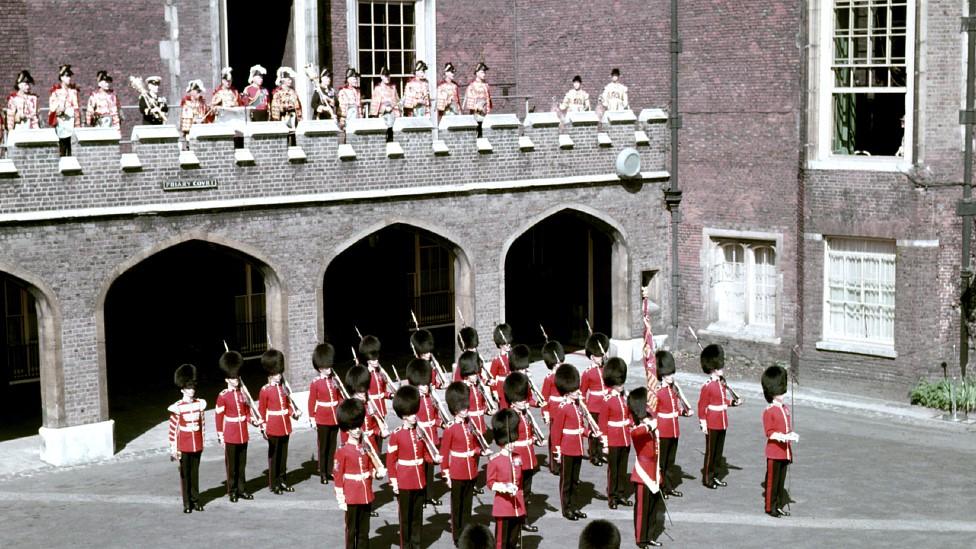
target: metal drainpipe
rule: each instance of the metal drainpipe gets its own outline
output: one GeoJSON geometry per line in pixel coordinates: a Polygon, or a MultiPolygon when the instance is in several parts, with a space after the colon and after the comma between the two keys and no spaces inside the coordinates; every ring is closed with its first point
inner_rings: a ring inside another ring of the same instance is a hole
{"type": "Polygon", "coordinates": [[[678,56],[682,49],[678,28],[678,0],[670,0],[670,31],[671,99],[669,120],[671,133],[671,151],[670,188],[664,191],[666,205],[671,215],[671,349],[678,349],[679,320],[678,309],[680,281],[678,249],[678,230],[681,219],[681,215],[679,210],[682,194],[679,189],[678,168],[678,132],[681,127],[681,118],[678,108],[678,56]]]}
{"type": "MultiPolygon", "coordinates": [[[[960,112],[960,123],[965,124],[964,139],[964,164],[963,201],[969,201],[972,196],[973,127],[976,122],[976,113],[974,107],[974,81],[976,77],[976,65],[973,60],[976,55],[976,1],[970,0],[968,4],[968,17],[962,17],[962,29],[967,32],[967,65],[965,111],[960,112]]],[[[965,295],[973,275],[970,262],[971,235],[973,219],[971,216],[963,216],[962,226],[961,263],[961,295],[965,295]]],[[[960,310],[960,374],[965,377],[969,356],[968,328],[967,324],[968,308],[965,300],[961,299],[960,310]]]]}

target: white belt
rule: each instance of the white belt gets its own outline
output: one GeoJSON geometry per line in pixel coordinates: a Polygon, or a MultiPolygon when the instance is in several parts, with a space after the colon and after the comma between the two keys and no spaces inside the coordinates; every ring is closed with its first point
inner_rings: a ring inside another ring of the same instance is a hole
{"type": "MultiPolygon", "coordinates": [[[[511,443],[512,446],[519,447],[528,447],[532,446],[533,442],[533,440],[529,439],[527,440],[518,440],[511,443]]],[[[564,430],[564,434],[568,431],[564,430]]]]}
{"type": "Polygon", "coordinates": [[[227,422],[243,422],[247,419],[246,418],[245,416],[235,416],[231,417],[229,416],[225,416],[224,421],[227,422]]]}
{"type": "Polygon", "coordinates": [[[268,410],[266,415],[273,416],[285,416],[289,415],[289,414],[288,410],[268,410]]]}
{"type": "Polygon", "coordinates": [[[332,401],[316,401],[316,407],[320,406],[325,407],[334,407],[339,403],[332,401]]]}
{"type": "Polygon", "coordinates": [[[603,390],[598,390],[600,391],[592,390],[587,393],[590,395],[601,396],[607,393],[605,389],[603,390]]]}
{"type": "Polygon", "coordinates": [[[474,411],[469,411],[469,414],[468,412],[469,417],[479,417],[484,415],[486,411],[482,410],[476,410],[474,411]]]}
{"type": "Polygon", "coordinates": [[[558,403],[562,402],[563,398],[564,397],[558,396],[550,396],[548,400],[552,403],[558,403]]]}
{"type": "Polygon", "coordinates": [[[427,428],[433,427],[435,425],[436,421],[418,421],[418,424],[420,427],[427,428]]]}
{"type": "Polygon", "coordinates": [[[709,405],[706,407],[710,410],[715,411],[723,411],[727,410],[728,406],[726,404],[722,404],[720,405],[709,405]]]}
{"type": "Polygon", "coordinates": [[[402,466],[419,466],[423,464],[425,460],[421,459],[406,460],[404,459],[398,459],[398,464],[402,466]]]}
{"type": "Polygon", "coordinates": [[[450,453],[451,457],[462,458],[470,458],[474,456],[476,451],[470,450],[463,452],[452,451],[450,453]]]}
{"type": "Polygon", "coordinates": [[[629,424],[629,420],[621,420],[619,421],[608,421],[608,425],[611,427],[625,427],[629,424]]]}
{"type": "Polygon", "coordinates": [[[199,424],[190,424],[192,425],[184,426],[179,426],[179,430],[185,432],[196,432],[200,431],[200,427],[199,424]]]}
{"type": "Polygon", "coordinates": [[[348,473],[344,474],[344,478],[348,480],[357,481],[363,481],[369,479],[373,473],[367,472],[362,473],[354,474],[348,473]]]}
{"type": "Polygon", "coordinates": [[[384,398],[386,396],[382,393],[379,393],[375,394],[370,394],[369,397],[372,400],[379,400],[384,398]]]}
{"type": "Polygon", "coordinates": [[[660,419],[670,419],[675,418],[679,416],[679,412],[672,412],[668,413],[660,413],[656,416],[660,419]]]}
{"type": "Polygon", "coordinates": [[[495,380],[504,381],[507,377],[507,375],[496,375],[494,378],[495,380]]]}
{"type": "Polygon", "coordinates": [[[583,434],[584,430],[583,428],[578,428],[580,429],[563,429],[563,433],[565,434],[572,435],[579,435],[583,434]]]}

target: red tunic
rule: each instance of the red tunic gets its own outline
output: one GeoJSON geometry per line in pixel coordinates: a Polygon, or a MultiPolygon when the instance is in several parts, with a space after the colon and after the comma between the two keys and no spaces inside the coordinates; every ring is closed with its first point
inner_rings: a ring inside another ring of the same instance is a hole
{"type": "Polygon", "coordinates": [[[459,86],[456,82],[441,81],[438,85],[436,91],[436,106],[437,110],[443,113],[454,114],[460,114],[460,107],[459,86]]]}
{"type": "Polygon", "coordinates": [[[554,412],[552,424],[550,430],[550,439],[554,451],[560,455],[575,456],[584,456],[584,441],[590,432],[580,409],[575,403],[564,400],[554,412]]]}
{"type": "Polygon", "coordinates": [[[170,414],[168,437],[171,453],[182,452],[200,452],[203,448],[203,437],[204,411],[206,407],[205,400],[196,398],[188,402],[181,399],[169,407],[170,414]]]}
{"type": "Polygon", "coordinates": [[[310,386],[308,402],[308,417],[314,418],[317,425],[328,425],[333,426],[337,425],[337,417],[336,412],[338,405],[343,401],[337,386],[335,378],[331,376],[314,379],[310,386]]]}
{"type": "Polygon", "coordinates": [[[526,515],[526,510],[522,485],[522,467],[518,456],[511,456],[503,452],[499,452],[489,462],[487,468],[486,485],[489,489],[496,490],[495,484],[515,483],[517,487],[516,495],[495,491],[492,513],[492,517],[518,517],[526,515]]]}
{"type": "Polygon", "coordinates": [[[591,414],[602,414],[605,408],[605,404],[604,397],[608,392],[603,380],[603,367],[591,366],[584,371],[581,377],[580,391],[586,399],[586,405],[591,414]]]}
{"type": "Polygon", "coordinates": [[[764,411],[762,415],[763,424],[767,440],[765,448],[765,455],[768,459],[792,461],[792,443],[787,441],[779,441],[768,438],[774,433],[788,434],[792,431],[790,407],[782,403],[774,400],[764,411]]]}
{"type": "Polygon", "coordinates": [[[626,403],[626,398],[621,394],[611,389],[605,399],[605,411],[599,415],[599,426],[602,433],[603,447],[629,447],[631,443],[630,431],[633,427],[633,421],[626,403]]]}
{"type": "Polygon", "coordinates": [[[397,490],[419,490],[425,488],[425,482],[424,461],[432,461],[432,457],[423,442],[416,434],[414,429],[399,427],[391,435],[388,443],[387,466],[391,482],[397,490]]]}
{"type": "Polygon", "coordinates": [[[266,425],[266,433],[270,436],[288,436],[292,431],[291,416],[293,412],[284,387],[279,384],[268,384],[261,388],[259,399],[259,412],[266,425]]]}
{"type": "Polygon", "coordinates": [[[216,399],[215,410],[216,431],[226,443],[237,444],[243,444],[249,441],[248,423],[251,419],[251,411],[244,393],[239,389],[224,389],[216,399]]]}
{"type": "Polygon", "coordinates": [[[485,415],[487,408],[487,404],[484,396],[475,384],[464,382],[469,388],[469,416],[472,422],[481,433],[485,433],[487,429],[487,423],[485,415]]]}
{"type": "Polygon", "coordinates": [[[631,477],[632,482],[639,482],[644,484],[654,493],[658,492],[661,479],[658,464],[658,442],[656,434],[646,424],[642,423],[631,431],[636,458],[631,477]]]}
{"type": "Polygon", "coordinates": [[[388,392],[388,387],[385,378],[379,370],[380,366],[377,362],[376,364],[368,364],[367,367],[370,373],[370,382],[368,392],[369,399],[376,405],[381,415],[385,418],[388,413],[386,399],[392,398],[392,393],[388,392]]]}
{"type": "Polygon", "coordinates": [[[492,109],[492,101],[490,91],[490,86],[485,82],[480,82],[476,80],[470,83],[467,87],[462,108],[471,114],[475,114],[481,116],[489,114],[492,109]]]}
{"type": "Polygon", "coordinates": [[[531,422],[530,418],[526,415],[530,413],[527,409],[525,412],[519,412],[518,415],[520,420],[518,428],[518,439],[513,444],[513,451],[521,462],[522,470],[533,470],[539,468],[538,458],[534,450],[531,422]]]}
{"type": "Polygon", "coordinates": [[[240,102],[242,106],[249,107],[254,110],[264,111],[268,110],[270,100],[268,90],[250,83],[244,90],[240,98],[240,102]]]}
{"type": "Polygon", "coordinates": [[[509,359],[507,354],[498,354],[492,361],[490,365],[489,372],[494,379],[494,383],[492,386],[492,390],[499,403],[499,409],[504,409],[508,405],[502,406],[504,400],[504,393],[503,386],[506,378],[510,372],[509,359]]]}
{"type": "Polygon", "coordinates": [[[542,387],[540,391],[545,401],[540,405],[544,416],[549,422],[553,413],[562,401],[563,397],[558,392],[555,385],[554,378],[555,369],[544,378],[542,387]]]}
{"type": "Polygon", "coordinates": [[[430,436],[430,440],[436,445],[439,444],[439,432],[442,422],[436,406],[430,394],[421,395],[420,408],[417,414],[418,427],[423,428],[426,433],[430,436]]]}
{"type": "Polygon", "coordinates": [[[375,468],[361,444],[355,444],[347,443],[336,451],[334,457],[334,470],[335,488],[338,493],[341,489],[346,505],[361,505],[371,503],[375,499],[372,484],[375,468]]]}
{"type": "Polygon", "coordinates": [[[728,396],[720,380],[716,378],[710,378],[702,387],[698,403],[698,416],[700,421],[704,419],[707,423],[707,428],[713,430],[726,430],[728,427],[728,420],[727,407],[732,403],[732,399],[728,396]]]}
{"type": "Polygon", "coordinates": [[[59,111],[67,114],[73,121],[74,127],[80,127],[82,121],[81,117],[80,94],[78,87],[73,84],[66,86],[61,83],[57,83],[50,89],[48,125],[56,128],[59,116],[59,111]]]}
{"type": "Polygon", "coordinates": [[[370,112],[373,117],[381,116],[387,114],[391,114],[395,117],[400,116],[399,107],[399,99],[396,87],[390,84],[385,84],[381,82],[375,85],[372,91],[370,102],[370,112]]]}
{"type": "Polygon", "coordinates": [[[680,410],[680,401],[673,386],[669,385],[663,385],[656,391],[657,399],[657,405],[655,409],[655,416],[658,422],[659,438],[679,438],[680,434],[679,422],[680,410]]]}
{"type": "Polygon", "coordinates": [[[477,478],[479,471],[479,461],[481,454],[481,449],[471,430],[475,424],[462,421],[454,421],[445,429],[440,448],[440,452],[443,457],[441,468],[452,480],[471,480],[477,478]]]}

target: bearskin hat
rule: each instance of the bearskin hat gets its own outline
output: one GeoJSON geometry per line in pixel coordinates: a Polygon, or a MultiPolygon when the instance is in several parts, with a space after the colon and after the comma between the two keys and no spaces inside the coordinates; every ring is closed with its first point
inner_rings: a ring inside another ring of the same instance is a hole
{"type": "Polygon", "coordinates": [[[432,333],[426,329],[418,329],[411,334],[410,340],[414,350],[418,356],[423,354],[432,352],[434,348],[434,339],[432,333]]]}
{"type": "Polygon", "coordinates": [[[153,75],[155,76],[150,76],[145,79],[146,84],[151,84],[159,86],[160,85],[162,80],[160,76],[157,76],[153,75]]]}
{"type": "Polygon", "coordinates": [[[470,523],[465,526],[460,535],[458,545],[458,549],[475,549],[495,546],[495,541],[490,529],[486,526],[481,524],[470,523]]]}
{"type": "Polygon", "coordinates": [[[34,85],[34,80],[29,71],[25,70],[21,70],[18,74],[15,83],[15,87],[21,83],[25,82],[31,85],[34,85]]]}
{"type": "Polygon", "coordinates": [[[494,440],[499,446],[503,446],[518,439],[518,430],[519,418],[517,412],[511,409],[504,409],[495,413],[492,419],[492,429],[494,440]]]}
{"type": "Polygon", "coordinates": [[[243,359],[241,354],[236,351],[227,351],[220,356],[218,363],[219,368],[224,373],[225,378],[232,379],[239,377],[239,372],[243,364],[243,359]]]}
{"type": "Polygon", "coordinates": [[[202,80],[197,79],[189,82],[185,91],[187,94],[194,90],[198,91],[202,93],[206,91],[202,80]]]}
{"type": "Polygon", "coordinates": [[[655,359],[658,378],[662,378],[665,376],[674,374],[676,370],[676,364],[673,356],[669,351],[663,350],[658,350],[655,354],[655,359]]]}
{"type": "Polygon", "coordinates": [[[419,411],[420,399],[420,394],[417,388],[412,386],[401,386],[394,395],[392,401],[393,408],[398,417],[402,419],[407,416],[414,415],[419,411]]]}
{"type": "Polygon", "coordinates": [[[248,82],[252,84],[256,76],[265,76],[268,70],[259,64],[257,64],[250,67],[249,71],[249,75],[248,82]]]}
{"type": "Polygon", "coordinates": [[[328,343],[321,343],[316,346],[313,352],[312,362],[314,370],[319,371],[325,369],[332,368],[334,361],[335,351],[332,345],[328,343]]]}
{"type": "Polygon", "coordinates": [[[449,385],[445,391],[445,398],[448,409],[452,415],[456,415],[462,410],[469,409],[470,405],[470,389],[467,384],[460,382],[454,382],[449,385]]]}
{"type": "Polygon", "coordinates": [[[350,67],[346,70],[345,74],[345,78],[348,80],[350,78],[356,78],[360,77],[360,74],[357,69],[350,67]]]}
{"type": "Polygon", "coordinates": [[[73,76],[74,74],[72,70],[72,66],[69,64],[63,64],[59,66],[58,75],[59,78],[65,76],[73,76]]]}
{"type": "Polygon", "coordinates": [[[565,395],[573,392],[579,389],[580,385],[580,375],[576,367],[570,364],[565,364],[555,370],[554,380],[557,391],[560,395],[565,395]]]}
{"type": "Polygon", "coordinates": [[[261,365],[264,370],[269,376],[283,373],[285,369],[285,359],[283,354],[281,351],[274,349],[269,349],[262,354],[261,359],[261,365]]]}
{"type": "Polygon", "coordinates": [[[483,62],[479,62],[476,66],[473,72],[476,73],[483,70],[487,72],[488,70],[489,72],[489,67],[483,62]]]}
{"type": "Polygon", "coordinates": [[[619,77],[621,73],[620,72],[619,68],[612,68],[610,75],[611,77],[615,76],[619,77]]]}
{"type": "Polygon", "coordinates": [[[187,388],[195,388],[197,383],[197,370],[195,366],[191,364],[183,364],[176,369],[174,373],[174,382],[176,386],[182,389],[187,388]]]}
{"type": "Polygon", "coordinates": [[[96,80],[98,82],[104,81],[110,83],[114,81],[108,71],[102,70],[97,71],[96,80]]]}
{"type": "Polygon", "coordinates": [[[495,327],[492,334],[494,343],[498,347],[512,343],[512,329],[510,325],[506,323],[501,323],[495,327]]]}
{"type": "Polygon", "coordinates": [[[604,334],[600,332],[595,332],[587,338],[585,345],[585,353],[587,357],[595,356],[598,357],[604,356],[608,352],[610,344],[609,338],[604,334]]]}
{"type": "Polygon", "coordinates": [[[606,386],[613,387],[622,386],[626,382],[627,372],[627,364],[622,358],[616,357],[609,359],[603,370],[603,380],[606,386]]]}
{"type": "Polygon", "coordinates": [[[607,520],[599,519],[592,521],[586,525],[580,535],[578,545],[579,549],[595,549],[613,547],[620,547],[621,541],[620,531],[614,524],[607,520]]]}
{"type": "Polygon", "coordinates": [[[229,66],[226,66],[221,69],[221,80],[231,81],[233,78],[232,74],[233,68],[229,66]]]}
{"type": "Polygon", "coordinates": [[[465,326],[459,332],[458,337],[459,343],[462,349],[472,349],[477,348],[480,342],[477,330],[470,326],[465,326]]]}
{"type": "Polygon", "coordinates": [[[582,80],[580,75],[575,75],[572,80],[573,83],[577,82],[582,83],[582,80]]]}
{"type": "Polygon", "coordinates": [[[523,344],[515,345],[509,353],[509,366],[511,371],[527,370],[530,365],[530,352],[529,347],[523,344]]]}
{"type": "Polygon", "coordinates": [[[342,431],[348,431],[362,427],[365,421],[366,409],[364,401],[354,398],[350,398],[343,401],[338,407],[336,412],[337,418],[337,424],[342,431]]]}
{"type": "Polygon", "coordinates": [[[702,350],[700,357],[700,362],[702,370],[706,374],[710,374],[715,371],[724,368],[725,358],[724,350],[719,344],[710,344],[702,350]]]}
{"type": "Polygon", "coordinates": [[[647,406],[648,396],[648,391],[646,387],[638,387],[629,393],[627,397],[627,405],[634,422],[638,423],[648,416],[647,406]]]}
{"type": "Polygon", "coordinates": [[[414,72],[421,71],[425,71],[429,68],[428,67],[424,61],[420,60],[419,60],[415,63],[414,72]]]}
{"type": "Polygon", "coordinates": [[[529,388],[529,381],[526,375],[520,372],[515,372],[508,375],[504,382],[504,395],[509,404],[528,400],[529,388]]]}
{"type": "Polygon", "coordinates": [[[542,347],[542,358],[546,365],[550,370],[559,364],[565,361],[565,353],[563,347],[558,341],[550,340],[542,347]]]}
{"type": "Polygon", "coordinates": [[[367,335],[362,338],[359,344],[358,350],[360,355],[361,355],[367,360],[378,360],[381,347],[380,340],[375,336],[371,335],[367,335]]]}
{"type": "Polygon", "coordinates": [[[415,358],[409,362],[406,368],[405,376],[410,385],[417,387],[430,384],[432,376],[432,366],[429,360],[419,358],[415,358]]]}
{"type": "Polygon", "coordinates": [[[781,366],[775,365],[767,368],[762,375],[761,379],[761,383],[765,399],[769,403],[773,402],[774,397],[786,394],[787,390],[788,376],[787,370],[781,366]]]}
{"type": "Polygon", "coordinates": [[[368,393],[371,377],[367,367],[360,365],[355,365],[347,371],[345,378],[345,383],[348,390],[354,393],[368,393]]]}
{"type": "Polygon", "coordinates": [[[478,374],[481,367],[481,359],[476,351],[466,351],[459,357],[457,366],[460,370],[460,374],[462,378],[473,375],[478,374]]]}

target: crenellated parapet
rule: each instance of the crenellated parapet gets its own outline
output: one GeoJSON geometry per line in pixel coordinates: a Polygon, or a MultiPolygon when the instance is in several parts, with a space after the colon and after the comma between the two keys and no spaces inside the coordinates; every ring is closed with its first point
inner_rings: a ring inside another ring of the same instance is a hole
{"type": "Polygon", "coordinates": [[[342,200],[361,200],[422,194],[469,192],[486,189],[528,187],[613,181],[617,154],[626,147],[639,151],[643,180],[665,180],[666,132],[667,114],[659,109],[646,109],[638,115],[630,111],[606,113],[601,121],[594,112],[572,113],[562,122],[555,113],[531,113],[522,120],[512,114],[492,114],[485,118],[480,139],[476,119],[468,115],[442,117],[436,130],[428,118],[399,118],[393,126],[393,142],[387,142],[387,128],[380,118],[350,120],[343,139],[334,120],[301,121],[290,146],[289,129],[280,122],[261,122],[238,126],[211,124],[194,126],[188,137],[189,150],[183,150],[179,134],[174,126],[136,126],[131,135],[131,152],[122,153],[117,129],[81,128],[73,136],[72,157],[60,157],[54,129],[20,130],[11,135],[6,158],[0,161],[0,222],[68,217],[342,200]]]}

